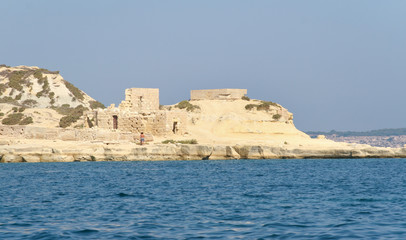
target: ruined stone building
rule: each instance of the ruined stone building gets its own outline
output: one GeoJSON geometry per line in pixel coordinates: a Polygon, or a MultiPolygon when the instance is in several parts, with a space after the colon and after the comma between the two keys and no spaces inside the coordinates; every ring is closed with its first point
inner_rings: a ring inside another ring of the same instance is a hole
{"type": "MultiPolygon", "coordinates": [[[[181,110],[173,107],[171,110],[165,109],[160,110],[159,97],[159,89],[149,88],[131,88],[125,90],[125,99],[117,107],[113,104],[109,107],[105,109],[99,109],[85,113],[85,125],[90,128],[95,127],[103,129],[108,129],[113,131],[130,132],[136,134],[142,132],[157,136],[176,134],[183,135],[187,130],[187,114],[186,110],[181,110]]],[[[191,90],[191,100],[233,100],[240,99],[247,94],[247,89],[212,89],[208,90],[191,90]]]]}
{"type": "Polygon", "coordinates": [[[85,118],[87,127],[98,127],[98,128],[130,132],[138,134],[141,132],[154,135],[183,134],[186,132],[187,116],[187,112],[180,110],[159,110],[159,89],[145,88],[131,88],[125,90],[125,99],[116,108],[113,103],[109,108],[101,109],[86,113],[85,118]]]}

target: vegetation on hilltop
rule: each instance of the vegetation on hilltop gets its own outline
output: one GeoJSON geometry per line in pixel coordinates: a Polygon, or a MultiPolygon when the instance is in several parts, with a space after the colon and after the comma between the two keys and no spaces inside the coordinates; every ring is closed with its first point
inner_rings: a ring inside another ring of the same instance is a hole
{"type": "Polygon", "coordinates": [[[14,71],[10,73],[8,77],[9,79],[8,87],[15,89],[22,92],[23,86],[22,86],[24,78],[26,74],[26,71],[14,71]]]}
{"type": "Polygon", "coordinates": [[[68,90],[72,93],[75,98],[80,100],[84,100],[84,93],[79,89],[69,82],[65,80],[64,79],[64,83],[68,90]]]}
{"type": "Polygon", "coordinates": [[[241,99],[243,100],[250,101],[250,98],[249,97],[244,95],[244,97],[243,95],[241,99]]]}
{"type": "Polygon", "coordinates": [[[188,111],[193,111],[197,109],[200,109],[200,107],[196,105],[191,104],[189,101],[185,100],[180,102],[174,107],[181,109],[186,109],[188,111]]]}
{"type": "MultiPolygon", "coordinates": [[[[27,69],[15,71],[5,70],[7,71],[2,71],[1,74],[9,79],[9,81],[6,86],[16,90],[21,91],[23,90],[23,85],[30,86],[33,84],[29,81],[27,81],[28,77],[32,75],[36,78],[38,79],[38,84],[42,84],[47,80],[46,77],[43,77],[42,73],[55,74],[59,74],[59,71],[50,71],[46,69],[41,68],[39,69],[31,69],[27,68],[27,69]]],[[[4,90],[4,87],[0,88],[4,90]]]]}
{"type": "Polygon", "coordinates": [[[276,114],[272,116],[273,119],[277,121],[282,117],[280,114],[276,114]]]}
{"type": "Polygon", "coordinates": [[[245,107],[245,109],[249,110],[253,110],[254,108],[258,111],[269,111],[271,106],[276,107],[282,108],[281,107],[279,104],[269,101],[261,101],[261,103],[259,104],[247,104],[245,107]]]}
{"type": "Polygon", "coordinates": [[[89,101],[90,104],[90,108],[93,109],[102,108],[102,109],[106,108],[105,105],[98,101],[89,101]]]}
{"type": "MultiPolygon", "coordinates": [[[[59,97],[55,93],[51,91],[51,86],[53,82],[44,74],[59,74],[59,71],[51,71],[47,69],[21,66],[17,68],[11,68],[3,64],[1,67],[5,67],[0,72],[0,76],[3,76],[7,81],[4,83],[0,83],[0,94],[4,94],[8,89],[8,96],[2,96],[0,103],[7,103],[17,105],[26,105],[30,107],[35,107],[40,103],[44,106],[44,101],[39,101],[32,100],[28,97],[29,102],[24,103],[18,102],[22,99],[27,98],[25,95],[29,94],[26,89],[26,87],[30,87],[28,91],[32,92],[33,79],[43,88],[34,94],[38,98],[49,98],[49,103],[52,107],[59,97]]],[[[72,101],[84,101],[86,94],[71,83],[63,79],[63,85],[68,89],[67,93],[72,97],[72,101]]],[[[89,101],[90,108],[94,109],[99,108],[106,108],[103,104],[97,101],[89,101]]]]}

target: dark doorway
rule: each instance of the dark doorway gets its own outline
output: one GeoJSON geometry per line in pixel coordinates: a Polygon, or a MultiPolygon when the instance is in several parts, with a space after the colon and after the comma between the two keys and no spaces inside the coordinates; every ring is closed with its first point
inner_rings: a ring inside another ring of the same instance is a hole
{"type": "Polygon", "coordinates": [[[92,128],[94,126],[92,122],[89,118],[90,117],[86,117],[86,121],[87,123],[89,128],[92,128]]]}
{"type": "Polygon", "coordinates": [[[175,135],[177,131],[178,129],[178,125],[177,127],[178,122],[173,122],[173,129],[172,130],[175,135]]]}
{"type": "Polygon", "coordinates": [[[119,116],[115,115],[113,117],[113,129],[118,129],[118,117],[119,116]]]}

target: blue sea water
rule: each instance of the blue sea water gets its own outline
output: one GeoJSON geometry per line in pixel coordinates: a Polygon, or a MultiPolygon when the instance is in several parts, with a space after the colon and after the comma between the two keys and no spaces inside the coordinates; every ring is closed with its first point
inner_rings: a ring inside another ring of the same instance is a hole
{"type": "Polygon", "coordinates": [[[406,159],[335,159],[309,160],[247,160],[191,161],[125,162],[24,163],[0,164],[0,239],[223,239],[406,239],[406,159]]]}

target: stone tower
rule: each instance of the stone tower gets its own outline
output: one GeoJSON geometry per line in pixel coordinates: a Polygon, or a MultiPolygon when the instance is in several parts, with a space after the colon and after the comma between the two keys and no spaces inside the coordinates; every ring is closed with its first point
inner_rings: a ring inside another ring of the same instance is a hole
{"type": "Polygon", "coordinates": [[[120,103],[119,108],[120,110],[124,110],[138,112],[146,112],[155,111],[159,110],[159,89],[151,88],[131,88],[125,90],[125,100],[120,103]]]}

